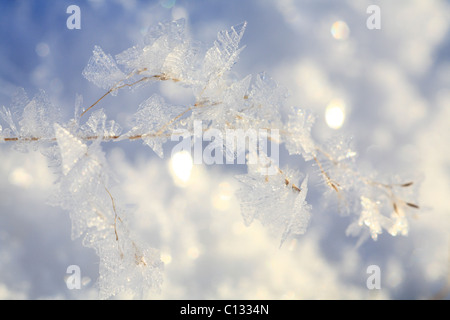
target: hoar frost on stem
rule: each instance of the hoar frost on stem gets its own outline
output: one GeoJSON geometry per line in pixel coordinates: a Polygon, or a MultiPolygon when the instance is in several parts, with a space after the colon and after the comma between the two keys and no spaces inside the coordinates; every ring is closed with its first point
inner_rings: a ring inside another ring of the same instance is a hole
{"type": "MultiPolygon", "coordinates": [[[[30,101],[22,91],[12,102],[13,107],[23,111],[19,121],[15,121],[12,111],[4,107],[0,110],[0,115],[7,127],[0,127],[0,142],[15,142],[18,150],[27,151],[29,147],[41,149],[55,168],[58,178],[52,203],[70,211],[73,238],[83,236],[83,244],[96,250],[100,260],[99,286],[101,297],[107,298],[124,291],[136,292],[159,287],[162,277],[162,263],[156,249],[149,248],[135,240],[126,224],[129,214],[118,203],[111,184],[113,175],[109,170],[101,146],[105,141],[140,140],[154,150],[158,156],[163,157],[163,146],[174,132],[191,132],[194,139],[208,130],[215,129],[225,134],[227,130],[266,130],[268,139],[275,139],[278,145],[284,145],[290,155],[300,155],[315,167],[328,192],[337,196],[340,212],[355,217],[347,231],[347,235],[371,236],[375,241],[384,229],[393,236],[408,234],[408,211],[419,209],[412,199],[412,189],[417,183],[396,181],[392,183],[379,182],[374,173],[365,174],[356,166],[356,154],[349,139],[337,137],[325,145],[316,144],[310,133],[316,117],[310,111],[286,105],[286,91],[264,73],[246,76],[238,81],[230,77],[229,72],[238,59],[243,47],[239,47],[247,23],[243,23],[219,33],[212,47],[206,50],[188,37],[184,19],[160,24],[149,30],[142,43],[132,47],[113,57],[96,45],[82,75],[107,92],[87,108],[81,109],[82,97],[77,95],[74,118],[65,123],[59,118],[57,110],[42,91],[30,101]],[[117,95],[122,88],[134,90],[162,81],[170,81],[191,90],[196,102],[186,105],[171,105],[156,93],[143,101],[132,116],[131,127],[123,128],[113,120],[108,120],[104,109],[93,110],[107,95],[117,95]],[[194,129],[194,122],[202,122],[200,133],[194,129]],[[270,134],[271,130],[278,133],[276,137],[270,134]]],[[[237,195],[241,202],[241,212],[246,226],[257,220],[280,239],[280,246],[289,238],[305,233],[310,219],[312,207],[306,202],[308,177],[293,168],[278,168],[268,173],[267,166],[274,165],[271,158],[260,148],[253,155],[260,159],[254,164],[247,163],[248,173],[236,177],[242,186],[237,195]]],[[[227,157],[242,151],[223,144],[227,157]]]]}
{"type": "Polygon", "coordinates": [[[83,236],[83,244],[95,250],[100,259],[98,284],[100,291],[100,297],[106,298],[122,292],[137,293],[144,293],[147,288],[158,287],[162,280],[162,264],[157,250],[144,247],[133,239],[124,219],[130,214],[117,205],[110,189],[110,183],[111,179],[104,155],[99,146],[99,140],[88,146],[58,124],[55,124],[55,131],[61,164],[62,173],[56,183],[56,190],[52,196],[52,202],[69,211],[72,222],[72,238],[83,236]]]}

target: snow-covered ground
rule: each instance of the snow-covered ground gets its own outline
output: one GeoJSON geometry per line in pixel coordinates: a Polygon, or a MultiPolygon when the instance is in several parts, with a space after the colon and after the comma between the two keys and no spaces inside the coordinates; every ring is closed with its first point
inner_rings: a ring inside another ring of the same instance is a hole
{"type": "MultiPolygon", "coordinates": [[[[358,239],[345,235],[351,219],[341,216],[317,174],[310,178],[308,201],[312,206],[311,221],[307,233],[279,247],[279,239],[271,238],[258,223],[245,227],[234,192],[240,187],[234,177],[245,169],[241,166],[194,166],[188,181],[180,185],[168,159],[161,159],[149,148],[138,142],[110,142],[103,145],[110,165],[120,181],[121,199],[133,206],[136,214],[129,222],[134,233],[142,242],[159,249],[165,266],[163,285],[159,294],[149,293],[147,299],[421,299],[449,297],[448,284],[450,273],[450,62],[450,2],[442,0],[367,1],[255,0],[238,1],[180,0],[142,1],[4,1],[0,6],[0,106],[9,106],[15,89],[23,87],[31,97],[43,88],[68,120],[72,116],[76,94],[82,94],[85,104],[96,100],[105,92],[87,81],[81,74],[96,44],[114,56],[138,42],[149,27],[161,21],[186,18],[191,37],[210,46],[220,31],[245,21],[248,25],[241,44],[246,46],[233,70],[239,77],[264,71],[289,90],[289,103],[312,110],[318,117],[312,135],[320,142],[340,133],[353,136],[360,165],[382,172],[386,177],[398,175],[421,183],[416,201],[421,208],[412,219],[408,236],[393,237],[385,232],[375,241],[370,239],[358,246],[358,239]],[[81,8],[81,29],[68,30],[66,7],[75,3],[81,8]],[[381,29],[370,30],[365,23],[372,14],[365,12],[370,5],[380,6],[381,29]],[[372,265],[380,266],[381,290],[369,290],[367,268],[372,265]],[[332,105],[336,106],[344,120],[333,125],[326,117],[332,105]]],[[[98,258],[93,250],[83,247],[81,240],[71,240],[71,221],[66,211],[47,205],[56,178],[40,153],[21,153],[13,150],[9,142],[0,145],[0,299],[97,299],[98,258]],[[79,265],[82,278],[82,289],[69,290],[65,281],[69,265],[79,265]]],[[[159,92],[170,101],[182,105],[188,98],[185,91],[172,84],[162,83],[140,90],[119,93],[116,97],[108,96],[101,105],[111,117],[122,123],[151,92],[159,92]]],[[[295,165],[303,160],[282,153],[281,162],[295,165]]],[[[309,170],[307,165],[301,164],[300,169],[309,170]]]]}

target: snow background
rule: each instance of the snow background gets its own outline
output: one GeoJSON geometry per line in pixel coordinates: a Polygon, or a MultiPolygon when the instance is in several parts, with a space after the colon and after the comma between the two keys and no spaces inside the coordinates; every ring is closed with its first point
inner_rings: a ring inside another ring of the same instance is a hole
{"type": "MultiPolygon", "coordinates": [[[[137,43],[148,27],[164,20],[186,17],[192,37],[210,47],[219,31],[246,20],[248,25],[241,44],[247,46],[233,70],[239,78],[265,71],[290,91],[289,103],[313,110],[319,116],[312,134],[319,142],[341,132],[354,137],[360,165],[373,168],[388,176],[423,177],[417,202],[423,208],[412,221],[408,237],[392,237],[385,233],[375,242],[371,240],[357,248],[357,239],[344,235],[350,219],[339,215],[335,206],[323,197],[324,189],[317,177],[311,177],[307,200],[313,205],[312,218],[307,233],[278,249],[278,239],[269,238],[257,222],[248,228],[244,226],[233,191],[238,187],[233,177],[244,169],[238,166],[195,166],[187,186],[181,189],[174,183],[167,159],[160,160],[152,150],[138,142],[123,142],[103,144],[111,167],[116,171],[122,186],[120,198],[136,208],[132,225],[135,235],[153,247],[159,248],[166,263],[161,294],[148,293],[150,299],[426,299],[434,297],[445,286],[449,276],[450,226],[450,65],[450,1],[376,1],[210,0],[118,1],[37,1],[1,1],[0,9],[0,105],[9,106],[12,95],[18,87],[23,87],[31,97],[42,88],[63,111],[65,120],[72,117],[76,93],[82,94],[86,105],[105,93],[84,79],[81,74],[96,44],[112,56],[137,43]],[[325,107],[336,97],[346,102],[346,116],[344,126],[338,130],[329,129],[325,121],[325,107]],[[371,3],[381,7],[381,30],[366,29],[367,8],[371,3]],[[373,263],[381,267],[381,290],[367,290],[367,267],[373,263]],[[68,30],[66,9],[71,3],[81,7],[81,30],[68,30]],[[336,40],[330,33],[331,26],[338,20],[344,20],[351,31],[347,40],[336,40]]],[[[71,222],[66,211],[46,205],[54,179],[44,157],[37,153],[21,154],[5,144],[0,144],[0,299],[95,299],[97,294],[98,259],[93,251],[70,239],[71,222]],[[79,290],[69,290],[64,281],[68,265],[80,265],[84,286],[79,290]]],[[[167,83],[132,92],[121,91],[117,97],[108,96],[101,102],[110,118],[124,123],[141,101],[157,91],[170,101],[180,103],[189,99],[185,91],[167,83]]],[[[296,164],[303,171],[311,170],[299,158],[288,159],[282,149],[281,163],[296,164]]]]}

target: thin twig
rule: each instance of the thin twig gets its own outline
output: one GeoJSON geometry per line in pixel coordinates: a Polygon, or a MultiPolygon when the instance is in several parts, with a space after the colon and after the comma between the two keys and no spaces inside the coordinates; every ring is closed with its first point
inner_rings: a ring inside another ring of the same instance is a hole
{"type": "Polygon", "coordinates": [[[333,182],[328,174],[323,168],[322,164],[319,161],[316,156],[313,156],[313,158],[317,164],[321,172],[324,176],[327,184],[328,185],[334,189],[337,193],[339,193],[339,189],[338,188],[339,184],[337,182],[333,182]]]}
{"type": "Polygon", "coordinates": [[[160,74],[151,76],[146,76],[134,82],[129,84],[125,83],[119,86],[119,84],[128,79],[132,76],[136,74],[141,74],[142,72],[147,70],[145,67],[144,69],[136,71],[131,73],[124,79],[119,81],[101,97],[85,110],[81,113],[80,117],[81,117],[92,108],[108,95],[112,93],[113,92],[125,87],[132,87],[137,84],[141,82],[147,81],[151,79],[158,79],[162,81],[165,81],[170,80],[174,82],[178,82],[181,81],[180,79],[172,78],[164,74],[160,74]]]}
{"type": "MultiPolygon", "coordinates": [[[[118,217],[116,209],[115,201],[112,195],[105,185],[104,187],[109,196],[111,200],[114,213],[115,214],[114,219],[114,227],[115,237],[117,242],[119,241],[119,238],[117,230],[117,220],[118,218],[121,223],[123,221],[118,217]]],[[[117,243],[120,254],[120,255],[123,260],[123,253],[120,247],[119,243],[117,243]]]]}

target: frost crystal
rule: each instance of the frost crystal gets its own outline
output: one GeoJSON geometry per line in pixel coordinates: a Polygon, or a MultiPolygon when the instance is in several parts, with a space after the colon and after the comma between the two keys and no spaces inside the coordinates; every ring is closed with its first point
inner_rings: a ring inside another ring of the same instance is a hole
{"type": "Polygon", "coordinates": [[[280,111],[282,111],[287,95],[287,91],[282,87],[278,86],[278,84],[265,73],[261,73],[256,75],[247,98],[245,112],[248,115],[258,123],[260,127],[282,129],[283,125],[281,121],[280,111]]]}
{"type": "Polygon", "coordinates": [[[107,121],[107,117],[102,108],[100,110],[93,112],[87,121],[81,128],[81,132],[88,138],[106,140],[116,138],[120,135],[121,131],[121,127],[113,120],[107,121]]]}
{"type": "Polygon", "coordinates": [[[288,135],[286,139],[286,147],[290,155],[297,154],[301,154],[306,161],[312,160],[315,155],[316,157],[316,146],[314,142],[311,137],[311,129],[314,123],[315,119],[311,113],[301,109],[295,110],[297,109],[292,108],[292,112],[289,116],[287,128],[288,135]]]}
{"type": "MultiPolygon", "coordinates": [[[[150,76],[161,74],[163,69],[167,72],[179,72],[175,69],[170,69],[171,64],[170,61],[178,60],[180,56],[186,49],[183,45],[187,38],[185,34],[185,20],[181,19],[173,22],[161,23],[156,27],[149,30],[144,40],[143,44],[132,47],[117,55],[116,56],[117,62],[122,65],[131,73],[138,71],[145,75],[150,76]]],[[[176,63],[172,66],[176,67],[183,64],[176,63]]]]}
{"type": "Polygon", "coordinates": [[[371,236],[374,240],[377,240],[378,235],[382,233],[382,227],[386,228],[389,224],[389,220],[387,218],[380,214],[377,203],[376,203],[370,199],[365,197],[361,197],[362,212],[359,221],[359,225],[361,226],[365,225],[369,228],[371,236]]]}
{"type": "Polygon", "coordinates": [[[203,71],[209,81],[212,81],[222,76],[224,72],[228,71],[237,61],[239,54],[245,47],[239,48],[239,43],[244,33],[246,26],[246,21],[236,26],[232,27],[230,31],[223,31],[219,32],[213,47],[207,51],[205,58],[203,71]]]}
{"type": "Polygon", "coordinates": [[[155,94],[149,98],[140,105],[138,111],[132,116],[132,128],[130,131],[123,135],[123,138],[132,139],[141,138],[143,142],[152,148],[158,156],[163,157],[163,152],[162,145],[168,140],[172,127],[172,120],[182,113],[186,109],[182,107],[174,107],[166,104],[164,100],[161,96],[155,94]]]}
{"type": "Polygon", "coordinates": [[[59,111],[49,100],[44,91],[42,91],[32,99],[25,107],[20,122],[19,120],[20,130],[20,135],[24,137],[38,137],[41,139],[51,139],[54,135],[53,124],[59,122],[59,111]]]}
{"type": "Polygon", "coordinates": [[[24,90],[20,89],[14,96],[10,110],[4,107],[0,112],[0,117],[7,123],[8,127],[2,131],[5,138],[11,138],[16,142],[15,149],[24,152],[31,150],[35,150],[46,142],[51,141],[54,137],[54,132],[53,123],[60,123],[60,112],[58,108],[52,104],[42,89],[30,102],[24,90]],[[13,119],[18,115],[20,111],[22,112],[19,121],[13,119]],[[11,112],[12,108],[16,112],[11,112]]]}
{"type": "Polygon", "coordinates": [[[75,165],[81,157],[87,153],[87,146],[78,139],[72,135],[69,131],[59,125],[55,124],[55,133],[57,141],[61,151],[62,167],[62,173],[66,176],[69,172],[75,165]]]}
{"type": "Polygon", "coordinates": [[[1,118],[8,124],[9,127],[8,130],[9,131],[5,130],[3,131],[9,133],[5,135],[10,135],[12,134],[18,136],[19,136],[19,133],[14,122],[11,112],[11,110],[3,106],[3,110],[0,110],[0,114],[1,118]]]}
{"type": "Polygon", "coordinates": [[[286,173],[280,170],[277,175],[269,175],[261,174],[261,167],[257,165],[251,165],[248,174],[235,176],[242,184],[242,188],[238,191],[237,195],[241,203],[241,211],[244,221],[247,226],[251,224],[255,219],[260,221],[269,231],[270,233],[281,237],[280,242],[280,246],[291,236],[303,234],[306,230],[310,216],[310,207],[305,200],[307,192],[307,176],[303,181],[300,187],[297,187],[295,183],[300,180],[300,174],[294,171],[286,173]]]}
{"type": "Polygon", "coordinates": [[[89,60],[88,64],[83,71],[83,76],[88,80],[92,82],[96,85],[104,89],[109,89],[114,86],[125,78],[125,74],[118,68],[116,63],[111,55],[106,55],[103,51],[99,46],[95,46],[94,48],[92,57],[89,60]]]}

